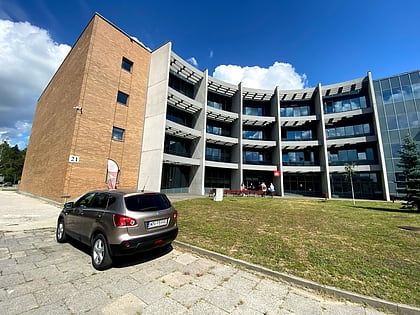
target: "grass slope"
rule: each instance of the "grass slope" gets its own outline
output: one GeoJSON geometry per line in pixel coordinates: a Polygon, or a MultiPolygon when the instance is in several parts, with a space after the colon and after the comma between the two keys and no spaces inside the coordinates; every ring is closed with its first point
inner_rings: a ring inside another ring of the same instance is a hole
{"type": "Polygon", "coordinates": [[[357,201],[355,207],[351,201],[333,200],[325,201],[314,199],[276,198],[232,198],[217,202],[206,198],[183,201],[174,204],[179,212],[179,232],[178,240],[276,270],[335,287],[396,302],[420,306],[420,232],[401,229],[399,226],[409,226],[420,227],[420,213],[399,210],[400,204],[394,203],[357,201]]]}

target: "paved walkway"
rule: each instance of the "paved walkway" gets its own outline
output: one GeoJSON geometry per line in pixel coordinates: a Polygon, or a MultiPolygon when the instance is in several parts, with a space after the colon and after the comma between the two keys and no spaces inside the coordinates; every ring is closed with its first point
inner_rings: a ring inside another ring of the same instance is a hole
{"type": "Polygon", "coordinates": [[[209,258],[176,245],[168,252],[159,251],[126,259],[119,259],[114,267],[106,271],[99,272],[92,268],[88,249],[77,243],[58,244],[54,237],[54,227],[59,208],[43,201],[13,192],[0,191],[0,314],[178,314],[383,314],[375,309],[351,302],[331,298],[308,289],[303,289],[290,283],[280,281],[261,273],[249,271],[221,261],[209,258]]]}

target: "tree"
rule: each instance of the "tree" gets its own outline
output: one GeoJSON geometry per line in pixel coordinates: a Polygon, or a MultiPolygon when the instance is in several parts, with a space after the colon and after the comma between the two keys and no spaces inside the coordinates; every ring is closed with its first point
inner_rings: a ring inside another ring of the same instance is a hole
{"type": "Polygon", "coordinates": [[[405,178],[405,187],[397,190],[405,195],[401,198],[407,201],[408,204],[416,207],[419,212],[420,210],[420,152],[417,145],[412,136],[408,134],[404,139],[403,142],[401,151],[399,152],[400,160],[397,165],[403,169],[403,174],[405,178]]]}
{"type": "Polygon", "coordinates": [[[5,140],[0,146],[0,173],[4,178],[4,182],[11,182],[16,183],[21,177],[26,151],[26,149],[22,150],[19,150],[18,146],[11,147],[5,140]]]}
{"type": "Polygon", "coordinates": [[[344,167],[345,169],[345,177],[346,179],[350,179],[351,189],[353,204],[354,206],[355,204],[354,190],[353,183],[353,176],[355,172],[354,167],[355,169],[355,163],[353,162],[351,163],[345,163],[344,167]]]}

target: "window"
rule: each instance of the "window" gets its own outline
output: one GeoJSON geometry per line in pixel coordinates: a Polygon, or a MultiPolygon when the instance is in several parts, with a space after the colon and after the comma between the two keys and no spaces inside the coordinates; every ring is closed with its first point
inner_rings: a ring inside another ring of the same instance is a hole
{"type": "Polygon", "coordinates": [[[74,206],[77,207],[84,208],[89,207],[95,195],[94,191],[85,195],[76,202],[74,206]]]}
{"type": "Polygon", "coordinates": [[[117,98],[117,102],[125,105],[128,105],[128,101],[129,95],[123,92],[119,91],[118,90],[117,98]]]}
{"type": "Polygon", "coordinates": [[[105,193],[97,193],[95,196],[91,205],[92,208],[101,209],[106,209],[107,207],[108,199],[109,195],[105,193]]]}
{"type": "Polygon", "coordinates": [[[125,130],[120,128],[114,127],[113,128],[112,135],[112,139],[115,140],[119,141],[123,141],[124,134],[125,130]]]}
{"type": "Polygon", "coordinates": [[[154,211],[163,210],[167,209],[171,207],[171,203],[165,195],[155,194],[147,194],[143,195],[137,195],[126,197],[124,198],[125,204],[128,210],[133,211],[154,211]]]}
{"type": "Polygon", "coordinates": [[[133,62],[123,57],[122,60],[121,68],[129,72],[131,72],[133,64],[133,62]]]}

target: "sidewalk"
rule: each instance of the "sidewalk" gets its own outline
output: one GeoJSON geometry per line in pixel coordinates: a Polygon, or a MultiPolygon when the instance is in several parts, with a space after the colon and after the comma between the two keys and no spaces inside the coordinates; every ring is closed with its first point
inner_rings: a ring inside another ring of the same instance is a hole
{"type": "Polygon", "coordinates": [[[237,265],[216,259],[218,255],[210,257],[204,252],[177,242],[170,252],[156,252],[118,260],[113,268],[103,272],[98,272],[92,267],[88,249],[75,242],[59,244],[54,240],[55,221],[60,209],[38,199],[11,192],[2,191],[0,198],[0,314],[167,314],[385,314],[373,308],[343,300],[334,299],[313,290],[305,289],[288,282],[284,282],[265,273],[246,269],[237,265]]]}

